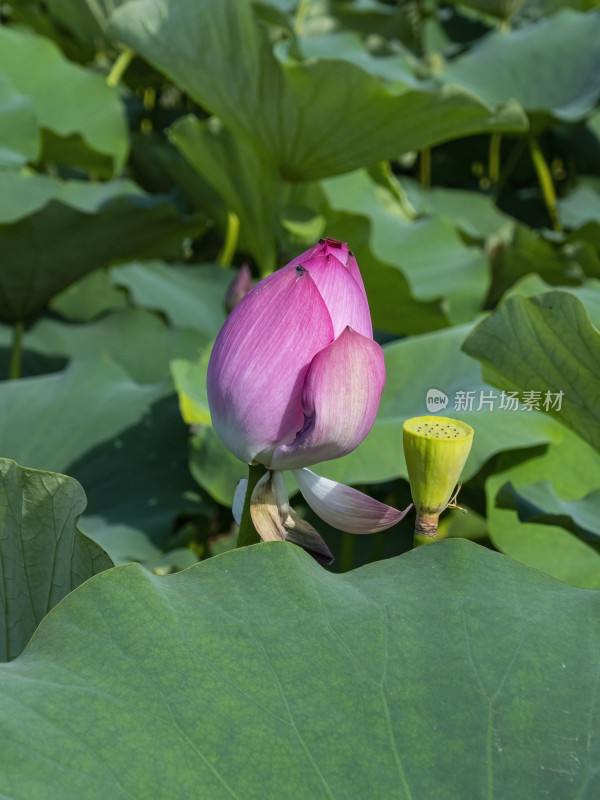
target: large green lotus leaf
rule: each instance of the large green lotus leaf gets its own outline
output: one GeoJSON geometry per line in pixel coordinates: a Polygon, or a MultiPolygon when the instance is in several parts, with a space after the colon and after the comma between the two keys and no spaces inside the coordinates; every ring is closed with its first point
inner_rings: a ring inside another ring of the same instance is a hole
{"type": "MultiPolygon", "coordinates": [[[[516,282],[533,273],[537,273],[542,279],[555,286],[572,283],[579,284],[585,276],[600,277],[600,262],[597,255],[584,243],[580,241],[570,244],[563,239],[559,242],[559,246],[543,238],[536,232],[521,224],[517,224],[500,232],[492,241],[488,250],[492,266],[492,285],[487,302],[491,305],[496,305],[504,294],[510,291],[516,282]]],[[[580,238],[578,231],[575,237],[580,238]]]]}
{"type": "Polygon", "coordinates": [[[31,467],[67,473],[81,482],[88,497],[87,514],[79,526],[108,549],[112,529],[129,529],[147,534],[157,546],[164,547],[178,513],[206,512],[188,470],[188,431],[180,416],[176,397],[167,383],[145,386],[135,383],[125,371],[107,358],[83,362],[75,361],[61,373],[0,383],[0,454],[31,467]]]}
{"type": "Polygon", "coordinates": [[[551,115],[557,119],[573,122],[582,119],[593,109],[600,94],[600,84],[597,78],[600,68],[600,50],[597,45],[600,34],[600,13],[579,14],[570,10],[563,10],[553,16],[516,30],[491,33],[464,55],[449,64],[444,74],[444,80],[464,87],[490,103],[496,104],[515,99],[527,112],[551,115]]]}
{"type": "Polygon", "coordinates": [[[150,257],[180,255],[183,237],[198,234],[198,222],[191,218],[182,218],[170,201],[163,197],[146,195],[134,183],[123,181],[98,184],[75,181],[63,182],[39,175],[25,175],[0,171],[0,248],[4,254],[0,275],[0,319],[10,322],[26,320],[40,311],[53,296],[96,268],[117,260],[150,257]]]}
{"type": "Polygon", "coordinates": [[[413,38],[415,34],[414,24],[409,13],[401,6],[392,6],[379,0],[333,0],[330,4],[331,11],[340,21],[344,28],[358,31],[366,35],[376,34],[387,39],[396,39],[404,42],[413,38]]]}
{"type": "Polygon", "coordinates": [[[171,362],[170,367],[174,385],[179,397],[179,403],[182,417],[188,425],[211,425],[211,419],[206,387],[207,372],[211,348],[207,348],[195,363],[184,359],[175,359],[171,362]]]}
{"type": "Polygon", "coordinates": [[[95,360],[74,362],[64,371],[50,375],[0,383],[0,402],[3,412],[0,416],[0,454],[32,468],[67,472],[70,465],[94,447],[109,440],[113,445],[119,434],[140,422],[151,405],[168,391],[164,385],[142,386],[133,382],[123,369],[105,357],[95,360]]]}
{"type": "Polygon", "coordinates": [[[88,148],[106,157],[110,173],[119,173],[126,160],[129,145],[124,109],[116,89],[108,86],[104,78],[67,60],[56,45],[46,38],[4,26],[0,30],[0,66],[20,92],[32,98],[40,126],[61,137],[80,136],[88,148]]]}
{"type": "Polygon", "coordinates": [[[153,401],[139,420],[115,436],[90,448],[69,466],[69,472],[85,486],[89,507],[79,526],[97,541],[114,557],[122,560],[141,557],[136,542],[141,532],[160,550],[171,549],[173,542],[171,537],[179,517],[197,516],[210,517],[214,509],[202,496],[190,473],[188,461],[189,429],[181,419],[176,395],[172,393],[153,401]]]}
{"type": "Polygon", "coordinates": [[[47,0],[46,6],[52,17],[59,23],[62,28],[71,32],[76,38],[97,50],[104,40],[109,17],[112,10],[126,0],[47,0]]]}
{"type": "Polygon", "coordinates": [[[591,798],[598,792],[598,646],[595,634],[600,605],[599,592],[582,592],[472,543],[453,539],[342,575],[330,574],[292,544],[272,543],[229,552],[173,576],[154,577],[135,564],[118,567],[97,576],[71,595],[43,621],[25,652],[15,662],[0,667],[2,699],[0,793],[8,797],[92,800],[103,798],[192,797],[208,800],[239,798],[430,798],[591,798]]]}
{"type": "Polygon", "coordinates": [[[562,435],[559,425],[550,418],[536,411],[501,409],[502,393],[482,380],[480,364],[461,351],[461,345],[469,330],[469,326],[458,326],[424,335],[411,337],[385,346],[386,382],[375,423],[365,441],[351,454],[331,462],[324,462],[315,467],[315,472],[345,483],[367,484],[407,476],[403,452],[402,425],[407,418],[436,413],[465,421],[474,428],[475,433],[471,452],[462,476],[463,481],[469,480],[494,455],[505,450],[528,448],[547,443],[562,435]],[[425,397],[431,388],[447,395],[448,404],[429,411],[425,397]]]}
{"type": "Polygon", "coordinates": [[[0,67],[0,168],[13,168],[22,166],[29,161],[35,161],[39,153],[40,141],[40,136],[34,108],[30,98],[21,93],[3,72],[0,67]]]}
{"type": "Polygon", "coordinates": [[[113,285],[127,288],[133,302],[136,306],[162,312],[173,326],[197,331],[208,338],[214,338],[225,321],[225,297],[227,289],[235,276],[234,272],[215,265],[190,266],[167,264],[157,261],[149,261],[112,268],[110,275],[113,285]]]}
{"type": "Polygon", "coordinates": [[[304,58],[346,61],[359,67],[368,73],[383,79],[389,82],[421,89],[427,86],[424,82],[415,77],[408,55],[404,53],[378,57],[373,56],[365,47],[362,37],[353,31],[335,31],[321,34],[297,37],[298,45],[304,58]]]}
{"type": "Polygon", "coordinates": [[[596,250],[600,249],[600,193],[589,186],[581,186],[565,198],[559,201],[558,207],[560,217],[565,227],[571,229],[568,239],[571,242],[588,241],[596,250]]]}
{"type": "Polygon", "coordinates": [[[503,18],[507,18],[519,11],[526,0],[448,0],[452,4],[465,5],[485,14],[489,14],[503,18]]]}
{"type": "Polygon", "coordinates": [[[275,238],[278,228],[278,217],[282,200],[283,184],[272,160],[263,158],[243,140],[233,135],[214,119],[201,121],[191,115],[179,119],[169,130],[170,139],[194,168],[221,196],[229,212],[236,213],[240,223],[240,234],[249,251],[260,265],[263,272],[269,272],[276,268],[275,238]]]}
{"type": "MultiPolygon", "coordinates": [[[[117,364],[121,365],[134,380],[142,384],[150,384],[169,378],[169,362],[177,356],[195,358],[209,340],[197,331],[171,328],[157,315],[141,309],[120,310],[89,323],[78,325],[47,318],[39,321],[23,336],[22,347],[29,351],[50,357],[59,356],[68,359],[107,356],[117,364]]],[[[10,329],[0,325],[0,346],[9,344],[10,329]]]]}
{"type": "Polygon", "coordinates": [[[544,408],[546,393],[551,392],[554,396],[545,408],[600,451],[600,333],[592,324],[583,303],[571,293],[556,291],[529,298],[517,294],[507,298],[495,312],[476,327],[464,343],[464,351],[483,362],[490,381],[504,388],[526,392],[537,392],[540,399],[540,408],[544,408]]]}
{"type": "Polygon", "coordinates": [[[543,449],[535,450],[523,460],[523,454],[503,453],[496,463],[494,473],[486,482],[488,532],[495,547],[514,558],[564,581],[583,588],[600,587],[600,553],[562,526],[563,519],[553,525],[532,521],[525,523],[520,521],[517,511],[499,506],[498,494],[509,481],[518,493],[540,480],[550,482],[555,494],[563,502],[576,505],[588,494],[597,490],[600,471],[600,455],[585,441],[564,426],[560,426],[560,437],[543,449]]]}
{"type": "Polygon", "coordinates": [[[562,292],[566,292],[576,297],[584,304],[593,325],[600,329],[600,280],[590,279],[578,286],[563,286],[557,287],[548,284],[536,274],[531,274],[516,283],[507,293],[507,297],[513,294],[519,294],[529,297],[548,292],[555,292],[559,287],[562,292]]]}
{"type": "Polygon", "coordinates": [[[499,110],[487,106],[471,93],[454,86],[432,91],[410,89],[399,95],[385,88],[381,81],[355,65],[333,59],[281,64],[275,57],[246,0],[224,0],[218,4],[208,0],[143,0],[123,5],[113,13],[111,28],[115,38],[130,46],[209,111],[219,117],[229,130],[256,146],[264,157],[276,163],[285,179],[311,180],[343,172],[409,151],[477,132],[492,130],[523,130],[527,124],[520,108],[513,103],[499,110]]]}
{"type": "Polygon", "coordinates": [[[0,592],[1,615],[0,660],[5,661],[15,658],[23,649],[41,620],[63,597],[93,575],[112,566],[112,562],[100,547],[77,530],[77,521],[87,503],[82,487],[72,478],[57,474],[24,468],[12,461],[0,457],[0,570],[2,577],[0,592]]]}
{"type": "Polygon", "coordinates": [[[201,487],[222,505],[231,506],[233,502],[234,491],[239,480],[248,476],[248,466],[236,457],[223,445],[211,426],[200,425],[190,442],[190,459],[189,463],[191,474],[201,487]]]}
{"type": "Polygon", "coordinates": [[[97,269],[74,283],[53,298],[49,304],[49,308],[66,319],[77,322],[88,322],[107,312],[128,307],[127,292],[112,284],[110,270],[104,269],[97,269]]]}
{"type": "Polygon", "coordinates": [[[374,327],[390,333],[402,335],[420,334],[448,326],[448,319],[441,300],[420,301],[415,298],[405,274],[396,267],[376,257],[371,250],[371,223],[364,215],[343,213],[331,211],[327,216],[326,234],[342,241],[349,242],[359,264],[367,292],[374,327]]]}
{"type": "Polygon", "coordinates": [[[596,191],[590,186],[581,186],[562,199],[558,203],[558,207],[561,220],[565,227],[575,229],[586,223],[593,222],[600,223],[600,193],[596,191]]]}
{"type": "Polygon", "coordinates": [[[591,492],[580,500],[568,501],[558,497],[549,481],[540,481],[517,489],[510,483],[506,484],[497,495],[496,502],[503,508],[512,508],[516,510],[520,521],[525,522],[532,521],[559,525],[571,531],[581,538],[592,542],[600,537],[600,489],[591,492]]]}
{"type": "Polygon", "coordinates": [[[486,239],[513,223],[510,217],[499,211],[491,198],[480,192],[455,189],[437,188],[423,190],[417,182],[411,179],[403,178],[401,186],[408,192],[410,201],[420,214],[436,214],[450,218],[459,230],[472,239],[486,239]]]}
{"type": "Polygon", "coordinates": [[[444,299],[444,306],[448,319],[454,323],[470,321],[481,307],[489,286],[489,267],[484,253],[479,248],[466,246],[452,221],[439,215],[418,219],[408,219],[404,211],[389,191],[372,181],[367,172],[361,170],[350,174],[321,181],[329,205],[333,210],[367,217],[371,227],[370,247],[375,257],[401,271],[407,280],[412,294],[418,300],[429,302],[444,299]]]}

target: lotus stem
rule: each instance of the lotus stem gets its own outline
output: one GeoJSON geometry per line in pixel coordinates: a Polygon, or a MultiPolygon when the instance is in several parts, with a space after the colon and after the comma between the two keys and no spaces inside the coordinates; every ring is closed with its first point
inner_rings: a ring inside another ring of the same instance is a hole
{"type": "Polygon", "coordinates": [[[294,31],[297,35],[301,33],[304,23],[308,14],[309,9],[311,0],[300,0],[293,23],[293,27],[294,31]]]}
{"type": "Polygon", "coordinates": [[[249,465],[248,483],[240,524],[236,547],[241,547],[246,546],[260,542],[261,540],[252,520],[250,509],[250,505],[252,494],[256,485],[260,479],[268,470],[262,465],[249,465]]]}
{"type": "Polygon", "coordinates": [[[543,155],[536,136],[530,136],[529,141],[530,151],[532,159],[538,178],[544,199],[552,224],[554,230],[558,232],[562,232],[563,228],[557,213],[557,199],[551,173],[543,155]]]}
{"type": "Polygon", "coordinates": [[[10,363],[9,368],[9,379],[17,379],[20,377],[21,369],[22,338],[24,327],[24,322],[16,322],[13,327],[10,363]]]}
{"type": "Polygon", "coordinates": [[[111,87],[117,86],[129,66],[135,55],[134,51],[130,48],[125,48],[119,55],[114,63],[106,80],[107,84],[111,87]]]}
{"type": "Polygon", "coordinates": [[[489,157],[488,171],[490,183],[493,185],[498,185],[500,178],[500,156],[502,135],[497,133],[493,133],[490,138],[489,157]]]}
{"type": "Polygon", "coordinates": [[[343,534],[342,543],[340,565],[340,572],[347,572],[352,570],[354,564],[356,537],[352,534],[347,532],[343,534]]]}
{"type": "Polygon", "coordinates": [[[235,253],[239,236],[239,231],[240,225],[239,218],[233,211],[228,211],[227,227],[224,245],[218,257],[219,264],[224,267],[230,266],[235,253]]]}
{"type": "Polygon", "coordinates": [[[431,185],[431,148],[425,148],[421,151],[420,162],[420,182],[423,189],[430,189],[431,185]]]}

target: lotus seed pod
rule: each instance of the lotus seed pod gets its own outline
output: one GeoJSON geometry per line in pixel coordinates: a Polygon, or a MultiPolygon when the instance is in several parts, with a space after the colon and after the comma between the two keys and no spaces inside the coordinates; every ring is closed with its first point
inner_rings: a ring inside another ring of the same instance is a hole
{"type": "Polygon", "coordinates": [[[440,514],[448,506],[471,448],[474,431],[469,425],[461,421],[439,416],[424,416],[408,419],[403,426],[403,443],[413,502],[417,513],[415,532],[432,538],[436,536],[440,514]]]}

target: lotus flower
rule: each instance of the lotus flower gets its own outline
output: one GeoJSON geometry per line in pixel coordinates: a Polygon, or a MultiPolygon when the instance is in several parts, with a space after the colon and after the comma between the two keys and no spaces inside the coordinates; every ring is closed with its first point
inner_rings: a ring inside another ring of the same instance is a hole
{"type": "MultiPolygon", "coordinates": [[[[369,533],[387,529],[399,521],[409,509],[401,512],[342,484],[318,476],[307,468],[318,462],[343,456],[359,446],[373,425],[385,379],[384,359],[380,346],[373,340],[369,306],[356,260],[345,243],[328,238],[255,286],[235,307],[217,337],[208,367],[207,392],[214,430],[230,451],[249,465],[263,465],[267,471],[252,490],[250,509],[254,526],[263,540],[291,540],[307,549],[322,563],[330,563],[332,555],[318,533],[290,508],[282,470],[291,470],[309,506],[331,526],[353,533],[369,533]]],[[[237,489],[233,513],[239,523],[247,483],[237,489]]]]}

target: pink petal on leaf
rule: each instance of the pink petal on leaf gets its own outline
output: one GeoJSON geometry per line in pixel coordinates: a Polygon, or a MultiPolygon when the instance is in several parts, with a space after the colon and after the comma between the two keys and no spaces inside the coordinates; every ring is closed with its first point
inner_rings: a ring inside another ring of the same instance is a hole
{"type": "Polygon", "coordinates": [[[302,392],[307,372],[314,355],[333,340],[333,331],[329,312],[310,274],[300,267],[287,267],[263,280],[242,299],[227,319],[217,338],[211,354],[207,378],[207,392],[213,426],[219,437],[229,450],[246,463],[251,463],[259,453],[265,451],[263,463],[269,467],[270,453],[282,442],[292,442],[303,424],[302,392]]]}
{"type": "Polygon", "coordinates": [[[387,529],[399,522],[412,508],[412,504],[403,511],[399,511],[345,485],[319,476],[306,468],[299,470],[295,470],[293,474],[305,499],[316,514],[333,527],[348,532],[358,534],[373,533],[387,529]]]}
{"type": "Polygon", "coordinates": [[[335,341],[314,357],[307,375],[303,394],[304,426],[292,444],[281,445],[273,454],[270,465],[276,469],[293,469],[340,457],[350,452],[360,444],[369,432],[375,419],[385,379],[385,370],[383,354],[379,345],[373,340],[347,328],[335,341]]]}

